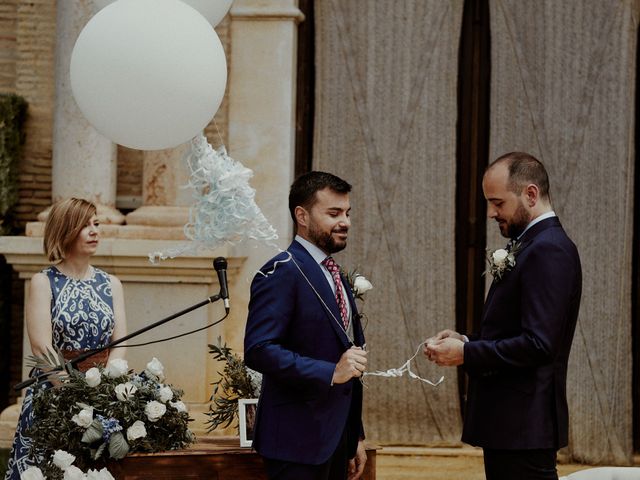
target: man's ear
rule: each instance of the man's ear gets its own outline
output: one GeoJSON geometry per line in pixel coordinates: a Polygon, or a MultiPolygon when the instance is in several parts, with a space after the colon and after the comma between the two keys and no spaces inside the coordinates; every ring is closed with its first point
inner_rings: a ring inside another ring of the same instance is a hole
{"type": "Polygon", "coordinates": [[[308,225],[308,213],[303,207],[299,206],[295,207],[294,213],[297,223],[299,227],[307,227],[308,225]]]}
{"type": "Polygon", "coordinates": [[[535,206],[538,202],[540,198],[540,194],[538,186],[534,184],[528,184],[525,190],[525,193],[527,201],[527,204],[530,208],[535,206]]]}

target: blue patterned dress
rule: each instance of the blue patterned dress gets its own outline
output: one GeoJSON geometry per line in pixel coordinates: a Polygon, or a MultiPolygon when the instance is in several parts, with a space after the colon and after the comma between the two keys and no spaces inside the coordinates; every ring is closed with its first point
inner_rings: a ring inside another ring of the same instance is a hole
{"type": "MultiPolygon", "coordinates": [[[[109,276],[106,272],[93,267],[93,277],[88,280],[77,280],[66,276],[53,266],[42,271],[48,277],[52,292],[51,311],[53,346],[61,350],[88,350],[103,346],[110,341],[114,327],[114,317],[111,284],[109,276]]],[[[21,473],[34,463],[28,458],[31,439],[24,433],[34,420],[32,405],[33,390],[30,388],[26,391],[5,480],[19,480],[21,473]]]]}

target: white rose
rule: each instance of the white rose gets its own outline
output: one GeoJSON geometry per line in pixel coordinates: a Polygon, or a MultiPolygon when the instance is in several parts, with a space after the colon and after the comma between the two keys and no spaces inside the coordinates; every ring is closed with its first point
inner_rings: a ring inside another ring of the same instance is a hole
{"type": "Polygon", "coordinates": [[[168,386],[162,386],[157,392],[156,396],[158,400],[164,403],[165,403],[173,399],[173,393],[172,389],[168,386]]]}
{"type": "Polygon", "coordinates": [[[115,480],[114,478],[106,468],[103,468],[99,471],[91,469],[87,471],[86,478],[88,480],[115,480]]]}
{"type": "Polygon", "coordinates": [[[499,249],[495,251],[494,251],[492,255],[493,261],[495,265],[503,265],[505,262],[509,254],[505,249],[499,249]]]}
{"type": "Polygon", "coordinates": [[[107,469],[108,468],[104,467],[98,472],[99,476],[98,475],[97,480],[115,480],[114,478],[107,469]]]}
{"type": "Polygon", "coordinates": [[[127,435],[127,439],[130,441],[140,438],[146,437],[147,434],[146,429],[144,422],[137,420],[128,428],[126,433],[127,435]]]}
{"type": "Polygon", "coordinates": [[[373,286],[365,277],[361,275],[357,275],[354,280],[354,294],[360,295],[365,293],[373,288],[373,286]]]}
{"type": "Polygon", "coordinates": [[[88,386],[93,387],[98,386],[101,382],[101,374],[98,368],[92,366],[85,374],[85,379],[88,386]]]}
{"type": "Polygon", "coordinates": [[[154,422],[158,421],[166,412],[166,406],[159,402],[155,401],[151,401],[146,404],[145,409],[145,413],[149,421],[154,422]]]}
{"type": "Polygon", "coordinates": [[[164,379],[164,368],[161,362],[154,356],[151,361],[146,365],[146,371],[152,375],[156,377],[161,381],[165,380],[164,379]]]}
{"type": "Polygon", "coordinates": [[[84,480],[85,478],[85,474],[77,467],[73,466],[69,466],[64,472],[63,480],[84,480]]]}
{"type": "Polygon", "coordinates": [[[21,473],[20,478],[22,480],[46,480],[41,470],[38,467],[32,466],[28,468],[28,469],[21,473]]]}
{"type": "Polygon", "coordinates": [[[114,390],[116,394],[117,399],[121,401],[126,401],[132,398],[132,397],[138,389],[135,385],[130,382],[125,382],[127,383],[122,383],[117,385],[114,390]]]}
{"type": "Polygon", "coordinates": [[[71,420],[78,425],[85,428],[89,427],[93,421],[93,407],[88,407],[82,409],[79,413],[73,416],[71,420]]]}
{"type": "Polygon", "coordinates": [[[177,410],[179,412],[186,412],[188,411],[186,406],[183,401],[178,401],[176,402],[169,402],[171,406],[177,410]]]}
{"type": "Polygon", "coordinates": [[[110,377],[113,378],[119,377],[126,374],[129,370],[127,361],[123,359],[113,359],[108,362],[106,369],[104,371],[105,374],[110,377]]]}
{"type": "Polygon", "coordinates": [[[63,450],[55,450],[53,457],[53,463],[59,468],[64,471],[75,461],[75,456],[63,450]]]}

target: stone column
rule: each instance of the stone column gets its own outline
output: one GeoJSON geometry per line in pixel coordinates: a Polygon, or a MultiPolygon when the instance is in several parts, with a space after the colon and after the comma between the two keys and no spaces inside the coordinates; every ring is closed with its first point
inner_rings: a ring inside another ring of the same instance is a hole
{"type": "MultiPolygon", "coordinates": [[[[280,236],[279,245],[285,249],[291,238],[292,226],[288,211],[288,191],[294,176],[297,26],[305,18],[298,8],[296,0],[235,0],[230,12],[232,56],[229,75],[229,115],[228,150],[231,156],[253,170],[255,175],[251,183],[257,191],[256,198],[257,203],[280,236]]],[[[269,258],[276,253],[272,247],[260,246],[240,254],[250,254],[240,274],[241,281],[247,286],[257,269],[269,258]]],[[[242,351],[244,324],[234,326],[226,324],[225,339],[236,351],[242,351]]],[[[248,287],[238,292],[245,297],[234,300],[241,303],[248,303],[248,287]]]]}
{"type": "MultiPolygon", "coordinates": [[[[121,224],[124,220],[123,215],[115,209],[117,164],[116,157],[116,145],[96,131],[88,122],[79,109],[72,95],[70,80],[70,60],[74,45],[82,29],[97,10],[92,0],[80,0],[72,2],[66,1],[58,2],[57,15],[56,72],[55,76],[56,90],[54,118],[52,172],[52,198],[54,202],[66,197],[77,196],[88,199],[98,205],[98,212],[103,223],[121,224]]],[[[39,220],[46,218],[46,213],[39,216],[39,220]]]]}
{"type": "Polygon", "coordinates": [[[188,142],[177,147],[158,151],[144,151],[143,156],[143,206],[130,213],[126,217],[127,228],[120,230],[119,234],[120,238],[138,238],[184,240],[183,227],[188,221],[191,201],[192,189],[183,187],[187,185],[189,177],[188,167],[183,157],[190,147],[188,142]]]}

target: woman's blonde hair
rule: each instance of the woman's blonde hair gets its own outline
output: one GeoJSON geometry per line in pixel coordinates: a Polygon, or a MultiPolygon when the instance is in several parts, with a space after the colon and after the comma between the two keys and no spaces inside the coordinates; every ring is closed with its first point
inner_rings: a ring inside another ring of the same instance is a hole
{"type": "Polygon", "coordinates": [[[52,206],[45,224],[44,235],[44,251],[50,262],[57,263],[63,260],[70,247],[76,239],[83,228],[87,226],[92,216],[96,214],[96,206],[92,203],[83,199],[73,198],[69,198],[58,202],[52,206]]]}

